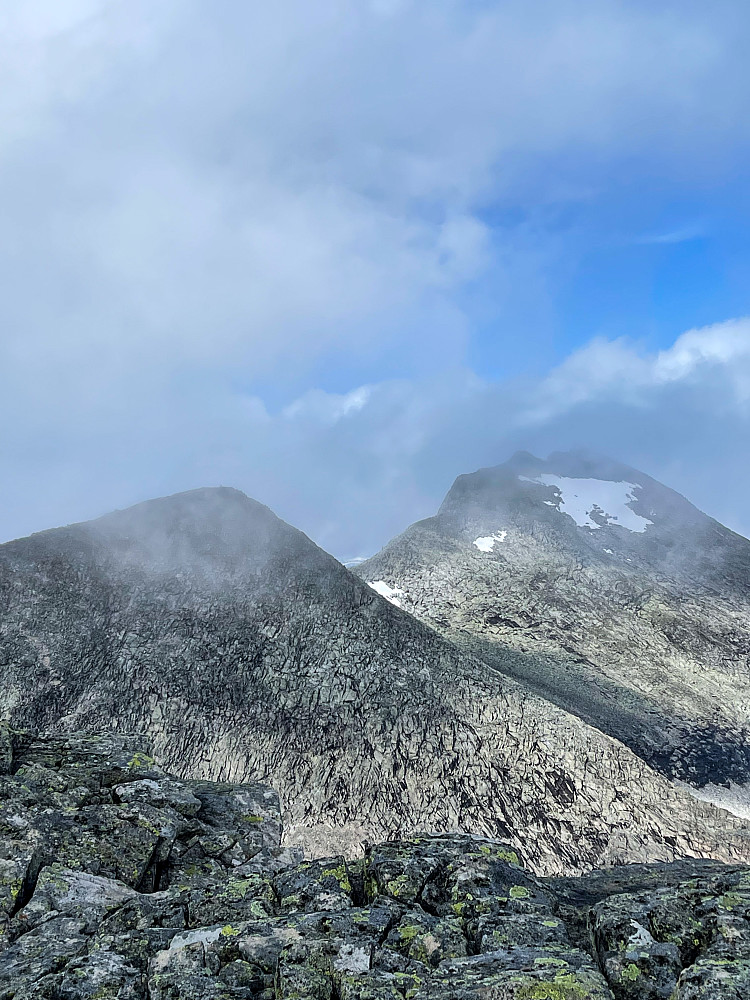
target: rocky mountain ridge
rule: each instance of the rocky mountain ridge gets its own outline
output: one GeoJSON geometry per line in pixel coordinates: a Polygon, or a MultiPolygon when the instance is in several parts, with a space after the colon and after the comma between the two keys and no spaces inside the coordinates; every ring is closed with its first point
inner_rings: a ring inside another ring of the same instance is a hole
{"type": "Polygon", "coordinates": [[[361,852],[363,841],[409,836],[428,829],[508,839],[538,875],[582,871],[597,865],[674,859],[687,855],[739,862],[750,854],[747,825],[679,790],[624,745],[535,694],[390,603],[269,510],[235,490],[213,488],[153,501],[88,523],[50,531],[0,546],[0,712],[11,724],[66,734],[110,728],[147,734],[163,763],[182,778],[269,783],[281,794],[288,843],[304,844],[312,853],[361,852]]]}
{"type": "Polygon", "coordinates": [[[498,840],[444,834],[368,846],[364,857],[351,861],[340,856],[311,862],[280,846],[281,818],[277,794],[265,786],[183,780],[165,773],[139,739],[110,733],[48,737],[0,728],[0,1000],[467,1000],[738,1000],[750,992],[750,867],[703,861],[628,866],[576,877],[538,878],[525,869],[511,846],[498,840]]]}
{"type": "Polygon", "coordinates": [[[622,742],[661,773],[697,786],[743,784],[750,780],[750,543],[700,512],[683,497],[640,472],[611,461],[558,453],[544,461],[522,452],[503,465],[458,478],[435,517],[418,522],[355,570],[382,594],[500,672],[622,742]]]}

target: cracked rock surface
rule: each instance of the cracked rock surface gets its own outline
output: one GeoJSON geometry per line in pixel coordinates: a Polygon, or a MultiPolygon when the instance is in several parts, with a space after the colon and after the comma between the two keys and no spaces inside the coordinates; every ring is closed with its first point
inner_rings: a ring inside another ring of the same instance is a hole
{"type": "MultiPolygon", "coordinates": [[[[627,747],[528,690],[390,603],[266,508],[233,489],[208,489],[151,502],[80,525],[50,531],[0,546],[0,715],[13,725],[64,734],[112,729],[146,734],[162,764],[181,778],[269,783],[281,796],[287,843],[306,845],[313,854],[361,853],[361,842],[398,838],[426,830],[457,831],[510,840],[537,874],[570,872],[618,862],[668,861],[686,854],[732,861],[750,857],[747,825],[675,788],[627,747]]],[[[161,818],[160,791],[144,785],[128,790],[81,827],[82,844],[129,811],[154,827],[138,826],[138,839],[100,874],[123,880],[126,865],[134,886],[158,874],[159,852],[193,798],[161,818]]]]}
{"type": "MultiPolygon", "coordinates": [[[[308,845],[310,854],[361,853],[361,841],[398,838],[426,830],[459,831],[511,840],[537,873],[569,872],[617,862],[667,861],[685,854],[735,861],[750,856],[747,825],[679,791],[626,747],[523,687],[386,601],[303,535],[236,490],[201,490],[147,503],[88,523],[42,533],[0,547],[0,709],[12,725],[66,733],[111,728],[148,735],[158,759],[180,777],[267,782],[281,794],[287,842],[308,845]]],[[[150,841],[144,831],[142,854],[127,863],[145,865],[150,841]]],[[[134,798],[129,807],[158,808],[134,798]]]]}
{"type": "Polygon", "coordinates": [[[509,843],[459,834],[439,834],[369,846],[363,858],[303,861],[300,851],[282,848],[279,802],[275,793],[265,786],[182,780],[166,774],[137,739],[110,734],[49,738],[5,731],[0,797],[0,1000],[365,1000],[739,1000],[750,991],[750,868],[705,860],[625,866],[574,877],[537,877],[524,868],[509,843]]]}

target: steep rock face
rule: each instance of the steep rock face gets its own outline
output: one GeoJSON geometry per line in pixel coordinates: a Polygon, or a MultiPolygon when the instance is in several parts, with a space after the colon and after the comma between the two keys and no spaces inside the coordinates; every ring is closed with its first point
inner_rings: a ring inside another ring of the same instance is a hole
{"type": "Polygon", "coordinates": [[[498,670],[624,742],[661,773],[698,785],[750,781],[750,543],[694,508],[687,500],[636,470],[607,461],[560,453],[544,462],[522,452],[504,465],[458,478],[435,517],[417,523],[356,570],[380,592],[498,670]]]}
{"type": "Polygon", "coordinates": [[[677,790],[620,744],[518,686],[481,661],[462,652],[383,598],[267,509],[234,490],[202,490],[146,504],[85,524],[48,532],[0,547],[0,708],[13,724],[69,732],[115,729],[148,733],[162,762],[183,777],[270,782],[282,795],[288,841],[311,845],[319,854],[421,830],[454,830],[510,838],[537,872],[571,871],[618,861],[668,860],[686,854],[732,860],[748,856],[748,832],[741,823],[677,790]]]}
{"type": "Polygon", "coordinates": [[[538,878],[523,868],[515,851],[501,841],[456,834],[377,844],[353,862],[340,856],[311,862],[280,846],[280,817],[276,793],[263,786],[180,780],[165,773],[135,738],[103,733],[82,737],[45,737],[1,731],[5,774],[0,775],[0,1000],[408,1000],[654,1000],[738,1000],[750,991],[750,868],[702,861],[626,866],[575,878],[538,878]]]}

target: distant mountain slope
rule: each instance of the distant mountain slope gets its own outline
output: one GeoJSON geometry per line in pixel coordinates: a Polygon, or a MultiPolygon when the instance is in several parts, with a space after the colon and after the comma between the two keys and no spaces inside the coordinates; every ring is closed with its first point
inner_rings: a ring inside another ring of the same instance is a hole
{"type": "Polygon", "coordinates": [[[392,600],[503,673],[619,739],[664,774],[698,785],[750,781],[750,543],[697,510],[683,497],[636,470],[607,460],[590,460],[575,454],[554,454],[546,462],[522,452],[503,465],[458,477],[436,516],[413,525],[355,571],[392,600]]]}
{"type": "Polygon", "coordinates": [[[610,861],[667,860],[685,853],[737,860],[750,854],[749,834],[737,820],[674,789],[625,747],[518,686],[382,598],[303,535],[236,490],[201,490],[155,501],[87,523],[47,532],[0,547],[0,709],[12,724],[83,732],[108,726],[151,734],[159,760],[182,775],[234,781],[264,779],[280,792],[291,837],[323,851],[344,839],[381,838],[424,829],[457,830],[510,838],[538,872],[568,871],[610,861]]]}

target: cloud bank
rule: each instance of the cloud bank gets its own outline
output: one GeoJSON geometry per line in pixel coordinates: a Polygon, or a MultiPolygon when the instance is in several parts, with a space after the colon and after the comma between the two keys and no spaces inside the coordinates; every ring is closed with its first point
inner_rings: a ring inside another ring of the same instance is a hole
{"type": "Polygon", "coordinates": [[[13,473],[17,494],[25,500],[16,510],[6,504],[6,538],[13,534],[14,522],[29,530],[76,517],[92,516],[114,506],[206,483],[235,485],[264,502],[344,560],[370,554],[413,520],[434,513],[455,475],[505,460],[514,450],[525,449],[544,455],[553,450],[584,448],[613,456],[664,481],[730,527],[750,536],[750,471],[746,459],[750,428],[750,318],[685,333],[667,350],[649,354],[628,341],[593,341],[540,379],[487,382],[466,370],[419,381],[393,380],[360,387],[344,395],[311,389],[274,414],[258,398],[241,391],[229,395],[222,382],[203,392],[191,413],[174,398],[157,419],[152,414],[114,433],[108,428],[90,428],[85,447],[81,448],[80,434],[32,457],[17,454],[13,473]]]}
{"type": "Polygon", "coordinates": [[[659,355],[630,341],[599,338],[558,362],[532,359],[554,336],[535,321],[500,322],[519,285],[531,306],[541,309],[571,250],[561,237],[560,215],[615,182],[653,175],[700,186],[733,175],[747,148],[746,16],[732,3],[535,0],[531,2],[371,0],[284,0],[272,5],[200,0],[25,0],[0,12],[0,530],[5,538],[159,494],[214,482],[235,484],[273,506],[341,557],[366,554],[415,517],[431,513],[454,474],[504,459],[513,448],[594,447],[641,465],[746,531],[744,472],[731,490],[705,485],[729,467],[747,429],[747,322],[740,320],[685,334],[659,355]],[[475,330],[494,316],[493,337],[515,364],[491,375],[471,360],[475,330]]]}

